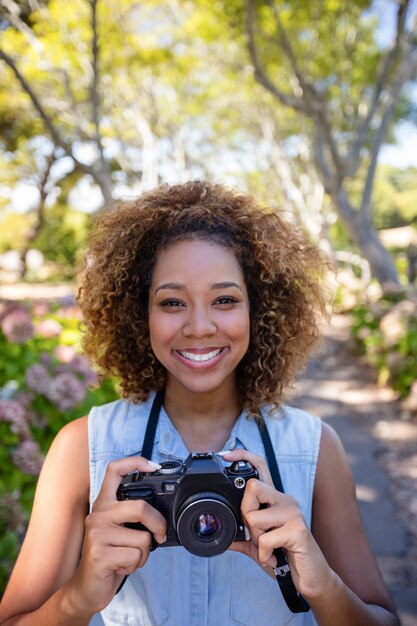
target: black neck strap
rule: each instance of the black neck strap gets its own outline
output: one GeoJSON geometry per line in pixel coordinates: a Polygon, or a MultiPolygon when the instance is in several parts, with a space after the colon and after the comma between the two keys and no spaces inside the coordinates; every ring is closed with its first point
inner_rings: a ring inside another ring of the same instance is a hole
{"type": "Polygon", "coordinates": [[[163,403],[164,397],[164,391],[159,391],[155,395],[149,416],[142,449],[141,456],[149,460],[152,460],[152,452],[154,443],[155,435],[159,417],[160,411],[163,403]]]}
{"type": "MultiPolygon", "coordinates": [[[[274,555],[277,560],[277,566],[273,568],[278,583],[288,608],[294,613],[305,612],[309,610],[309,606],[302,596],[298,593],[293,583],[289,566],[284,550],[281,548],[274,549],[274,555]]],[[[141,456],[150,460],[152,459],[152,452],[158,420],[164,397],[164,393],[161,391],[156,393],[151,409],[145,434],[141,456]]],[[[268,430],[264,420],[257,423],[264,447],[271,475],[275,488],[284,494],[284,490],[278,466],[268,430]]]]}
{"type": "MultiPolygon", "coordinates": [[[[309,610],[309,606],[305,599],[298,593],[292,580],[291,573],[284,549],[282,548],[276,548],[273,553],[277,560],[277,566],[273,568],[275,576],[287,605],[290,610],[294,613],[306,612],[309,610]]],[[[285,493],[272,444],[266,424],[264,420],[256,422],[261,436],[265,451],[271,476],[275,487],[280,492],[285,493]]]]}

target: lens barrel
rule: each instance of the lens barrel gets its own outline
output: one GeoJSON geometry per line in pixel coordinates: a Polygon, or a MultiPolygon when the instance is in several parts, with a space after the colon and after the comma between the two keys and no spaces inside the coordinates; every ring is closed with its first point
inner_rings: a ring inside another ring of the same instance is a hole
{"type": "Polygon", "coordinates": [[[219,555],[226,551],[235,538],[238,526],[233,507],[229,500],[224,496],[215,492],[199,492],[186,499],[179,508],[176,523],[176,532],[181,545],[194,555],[207,557],[219,555]]]}

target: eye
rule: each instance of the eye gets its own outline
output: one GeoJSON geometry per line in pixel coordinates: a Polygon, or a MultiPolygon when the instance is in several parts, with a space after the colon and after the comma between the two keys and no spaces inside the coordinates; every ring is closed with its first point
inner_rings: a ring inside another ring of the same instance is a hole
{"type": "Polygon", "coordinates": [[[181,301],[174,299],[167,299],[160,302],[160,306],[166,308],[176,308],[183,307],[184,305],[181,301]]]}
{"type": "Polygon", "coordinates": [[[231,296],[222,296],[217,299],[214,304],[221,305],[230,305],[238,303],[238,301],[235,297],[231,296]]]}

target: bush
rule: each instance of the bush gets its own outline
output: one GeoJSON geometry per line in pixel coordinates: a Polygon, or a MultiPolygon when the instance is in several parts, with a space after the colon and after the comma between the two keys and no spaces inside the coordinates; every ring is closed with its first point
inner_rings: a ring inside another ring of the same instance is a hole
{"type": "Polygon", "coordinates": [[[379,375],[379,382],[383,384],[388,383],[404,398],[408,396],[417,378],[417,296],[413,290],[409,288],[408,292],[395,292],[387,294],[372,302],[366,301],[359,302],[351,310],[353,321],[352,329],[355,339],[370,363],[378,369],[379,375]]]}
{"type": "Polygon", "coordinates": [[[87,413],[92,406],[114,400],[117,396],[114,381],[106,380],[98,387],[96,374],[87,359],[80,352],[80,311],[72,302],[63,302],[53,305],[38,303],[31,306],[8,303],[0,303],[0,350],[2,357],[0,364],[0,437],[2,444],[0,451],[0,580],[0,591],[3,590],[20,547],[30,513],[37,479],[45,455],[56,433],[68,422],[87,413]]]}

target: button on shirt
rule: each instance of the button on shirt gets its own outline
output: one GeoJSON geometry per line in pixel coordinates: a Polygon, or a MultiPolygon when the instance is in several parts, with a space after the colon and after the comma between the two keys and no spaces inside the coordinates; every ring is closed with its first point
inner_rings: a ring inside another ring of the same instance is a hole
{"type": "MultiPolygon", "coordinates": [[[[239,624],[245,626],[274,626],[290,624],[294,626],[316,626],[312,612],[294,615],[287,608],[276,581],[249,557],[229,550],[218,556],[207,558],[194,556],[182,547],[160,547],[151,553],[145,566],[129,576],[123,588],[106,608],[92,619],[90,626],[116,625],[133,626],[228,626],[239,624]]],[[[123,400],[93,409],[89,418],[90,471],[91,477],[91,503],[97,497],[107,464],[111,460],[140,452],[148,416],[153,399],[153,393],[147,402],[138,406],[123,400]]],[[[277,456],[285,490],[297,497],[308,524],[311,517],[311,500],[320,434],[319,420],[295,409],[289,409],[279,418],[267,421],[273,443],[275,429],[269,425],[273,420],[286,444],[279,447],[277,456]],[[292,482],[292,489],[287,489],[286,481],[292,482]]],[[[190,453],[165,411],[161,409],[153,450],[152,460],[159,463],[173,459],[184,460],[190,453]]],[[[224,449],[244,448],[264,457],[263,446],[256,423],[243,413],[236,422],[224,449]]]]}

